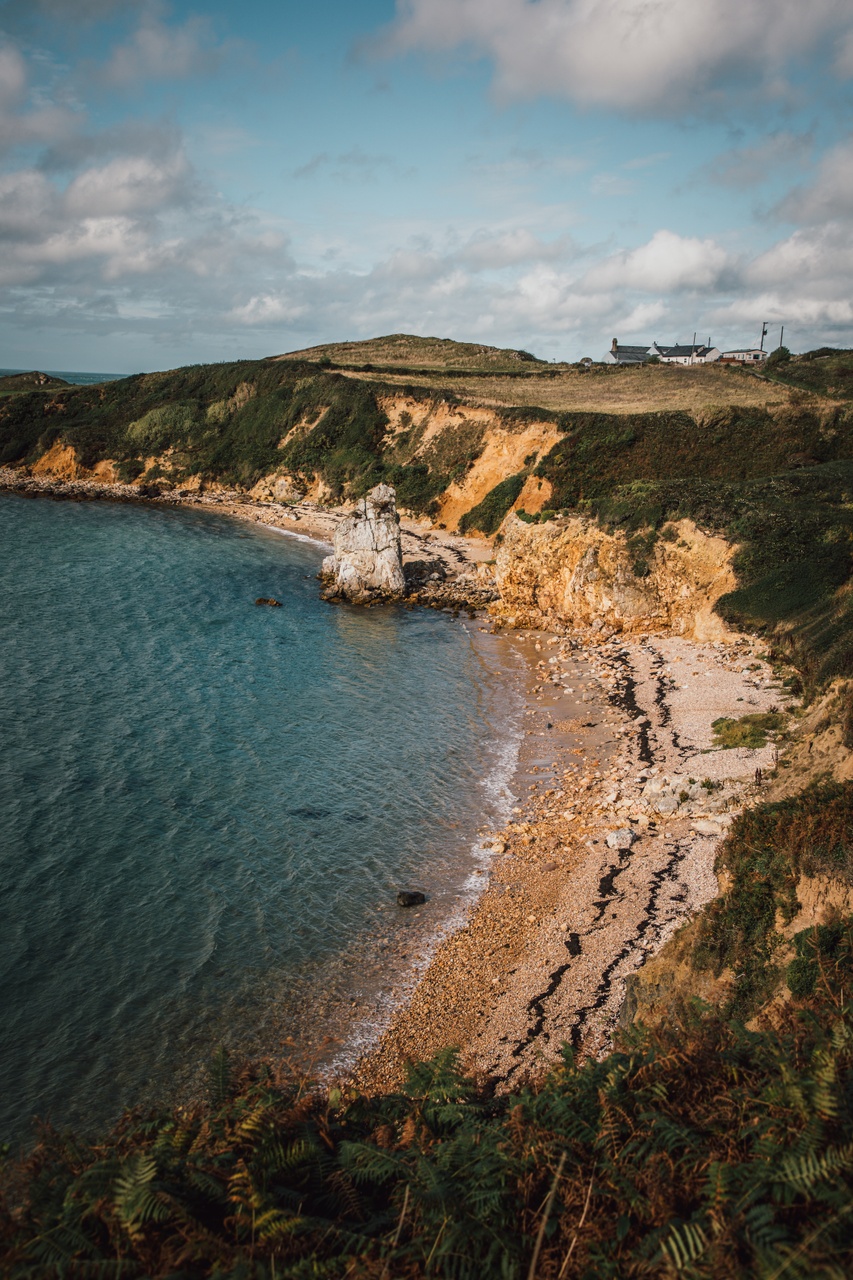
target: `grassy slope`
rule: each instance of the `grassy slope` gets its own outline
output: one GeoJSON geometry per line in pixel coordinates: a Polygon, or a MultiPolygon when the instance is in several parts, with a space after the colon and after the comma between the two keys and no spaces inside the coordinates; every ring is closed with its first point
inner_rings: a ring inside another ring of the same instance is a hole
{"type": "MultiPolygon", "coordinates": [[[[379,402],[382,388],[353,381],[313,363],[244,361],[137,376],[93,387],[75,387],[47,397],[42,393],[16,395],[0,406],[0,465],[32,464],[58,440],[73,447],[85,468],[105,458],[117,461],[122,479],[135,480],[155,456],[164,458],[145,479],[167,478],[179,484],[191,477],[249,488],[264,474],[285,469],[309,482],[319,474],[336,497],[357,496],[382,479],[395,484],[401,506],[423,512],[454,478],[460,476],[480,445],[467,434],[446,434],[418,459],[416,438],[408,449],[400,436],[386,447],[387,419],[379,402]]],[[[430,391],[412,393],[429,403],[430,391]]]]}
{"type": "Polygon", "coordinates": [[[822,348],[795,357],[768,370],[768,376],[780,383],[808,394],[814,394],[837,400],[853,400],[853,351],[822,348]]]}
{"type": "MultiPolygon", "coordinates": [[[[788,403],[790,388],[734,366],[683,368],[672,366],[594,366],[588,373],[573,365],[521,366],[511,371],[461,370],[455,362],[451,370],[429,372],[382,370],[382,380],[392,385],[437,388],[468,402],[490,406],[518,406],[539,407],[552,411],[630,413],[684,410],[700,421],[727,405],[763,407],[788,403]]],[[[375,378],[380,369],[376,364],[373,373],[349,369],[346,375],[363,381],[375,378]]]]}
{"type": "Polygon", "coordinates": [[[699,428],[687,415],[572,415],[565,437],[535,469],[554,486],[553,507],[588,510],[611,527],[621,527],[636,538],[636,570],[641,575],[654,538],[667,521],[688,517],[740,544],[735,564],[740,586],[717,606],[725,618],[751,629],[781,630],[779,638],[812,687],[837,674],[853,674],[853,606],[845,587],[853,573],[853,417],[838,407],[820,414],[805,405],[772,415],[759,410],[728,410],[699,428]]]}
{"type": "Polygon", "coordinates": [[[3,375],[0,379],[0,396],[36,391],[48,392],[71,385],[63,379],[36,371],[31,371],[26,373],[3,375]]]}

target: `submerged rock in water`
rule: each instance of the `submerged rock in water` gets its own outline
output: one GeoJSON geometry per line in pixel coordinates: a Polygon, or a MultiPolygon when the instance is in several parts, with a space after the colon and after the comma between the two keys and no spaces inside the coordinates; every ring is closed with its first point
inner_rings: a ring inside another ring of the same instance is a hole
{"type": "Polygon", "coordinates": [[[426,900],[425,894],[419,891],[401,891],[397,892],[397,903],[402,907],[411,907],[425,904],[426,900]]]}
{"type": "Polygon", "coordinates": [[[257,606],[282,607],[281,602],[274,598],[268,598],[260,597],[255,600],[256,607],[257,606]]]}
{"type": "Polygon", "coordinates": [[[374,600],[402,598],[406,589],[402,563],[399,521],[396,509],[395,489],[381,483],[375,487],[357,505],[353,513],[340,523],[335,533],[334,554],[323,561],[320,578],[327,584],[323,595],[328,599],[344,599],[359,603],[368,603],[374,600]]]}

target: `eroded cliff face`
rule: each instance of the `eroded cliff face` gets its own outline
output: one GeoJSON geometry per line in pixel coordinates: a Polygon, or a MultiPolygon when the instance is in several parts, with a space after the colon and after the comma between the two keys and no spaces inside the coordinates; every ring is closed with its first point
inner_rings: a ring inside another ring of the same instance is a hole
{"type": "Polygon", "coordinates": [[[589,625],[598,622],[621,631],[661,629],[701,641],[725,638],[729,631],[713,610],[717,599],[737,585],[731,563],[734,547],[723,539],[703,533],[692,521],[684,520],[667,526],[648,557],[646,576],[638,576],[625,533],[604,531],[595,520],[575,516],[537,525],[510,516],[503,528],[503,540],[496,556],[496,582],[501,598],[491,611],[516,626],[589,625]]]}

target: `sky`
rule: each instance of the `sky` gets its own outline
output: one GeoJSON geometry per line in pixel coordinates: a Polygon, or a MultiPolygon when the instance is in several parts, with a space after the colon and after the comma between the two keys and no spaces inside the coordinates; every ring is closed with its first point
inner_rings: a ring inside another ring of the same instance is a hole
{"type": "Polygon", "coordinates": [[[348,0],[230,0],[0,0],[0,366],[126,373],[273,354],[319,343],[403,332],[522,348],[549,360],[600,359],[612,340],[650,344],[710,339],[722,349],[757,344],[765,321],[774,347],[782,325],[791,350],[853,345],[853,6],[850,0],[348,0]]]}

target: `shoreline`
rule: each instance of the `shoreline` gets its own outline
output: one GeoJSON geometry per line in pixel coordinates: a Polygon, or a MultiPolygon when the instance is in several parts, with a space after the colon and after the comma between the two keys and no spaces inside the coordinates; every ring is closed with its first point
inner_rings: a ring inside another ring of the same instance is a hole
{"type": "Polygon", "coordinates": [[[397,1008],[386,1031],[355,1067],[351,1083],[367,1093],[399,1088],[408,1060],[422,1060],[447,1047],[459,1048],[465,1068],[505,1089],[535,1077],[558,1059],[565,1043],[581,1058],[606,1053],[622,1013],[627,979],[719,890],[713,868],[716,847],[735,814],[755,795],[754,770],[773,768],[774,749],[712,749],[710,724],[719,714],[742,714],[741,699],[754,711],[781,705],[782,693],[752,639],[706,645],[667,636],[604,640],[596,634],[519,632],[532,649],[526,715],[530,721],[514,783],[532,779],[509,824],[491,837],[493,854],[487,884],[459,930],[442,939],[410,998],[397,1008]],[[583,707],[582,716],[564,717],[573,708],[583,707]],[[715,674],[714,690],[704,682],[715,674]]]}
{"type": "MultiPolygon", "coordinates": [[[[201,493],[187,490],[162,490],[156,485],[142,487],[87,479],[69,480],[47,475],[31,475],[18,469],[0,467],[0,491],[31,497],[77,501],[108,501],[164,508],[182,508],[208,511],[263,526],[280,533],[331,548],[337,524],[349,514],[353,504],[330,509],[309,501],[287,504],[258,500],[238,491],[214,490],[201,493]]],[[[406,600],[436,607],[479,608],[494,594],[490,589],[493,576],[489,570],[492,553],[491,542],[435,529],[429,521],[403,516],[400,521],[404,565],[416,565],[422,570],[406,600]],[[437,583],[428,580],[433,571],[441,578],[437,583]]]]}
{"type": "MultiPolygon", "coordinates": [[[[718,891],[713,865],[717,843],[744,802],[755,796],[754,771],[773,768],[773,748],[713,750],[711,720],[781,706],[785,696],[760,658],[761,643],[750,637],[704,643],[652,632],[624,636],[603,630],[510,631],[493,622],[492,632],[517,649],[524,662],[526,728],[508,788],[519,795],[512,821],[479,841],[492,848],[476,898],[436,926],[411,916],[407,973],[390,998],[343,1019],[348,1051],[333,1034],[312,1046],[324,1060],[320,1076],[348,1074],[358,1088],[377,1091],[399,1086],[407,1060],[429,1057],[442,1048],[459,1047],[466,1067],[507,1087],[534,1076],[557,1059],[565,1042],[581,1056],[598,1056],[608,1049],[623,1006],[626,980],[718,891]]],[[[208,510],[327,546],[346,511],[254,501],[237,492],[144,494],[132,486],[31,477],[0,469],[0,490],[64,499],[117,501],[208,510]]],[[[400,525],[409,559],[442,560],[449,580],[470,578],[473,589],[466,600],[442,588],[416,593],[406,602],[447,609],[482,605],[491,545],[403,520],[400,525]]]]}

